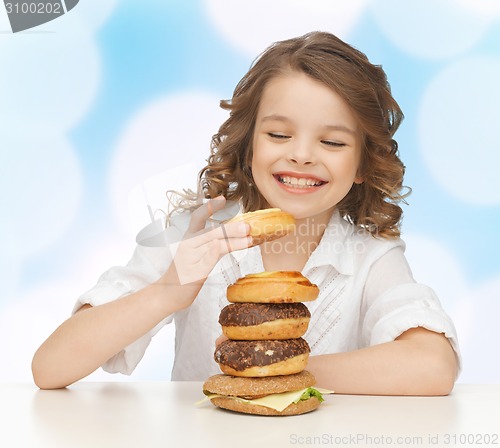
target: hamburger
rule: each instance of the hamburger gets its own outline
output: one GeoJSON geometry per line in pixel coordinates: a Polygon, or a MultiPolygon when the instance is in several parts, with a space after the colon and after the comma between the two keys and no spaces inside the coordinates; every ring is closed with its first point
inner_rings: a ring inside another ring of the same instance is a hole
{"type": "Polygon", "coordinates": [[[317,409],[324,399],[322,395],[332,393],[331,391],[315,387],[316,380],[310,372],[305,370],[297,374],[254,378],[242,377],[220,374],[211,377],[203,384],[203,391],[206,397],[201,401],[210,400],[213,405],[223,409],[248,414],[271,416],[286,416],[303,414],[317,409]]]}

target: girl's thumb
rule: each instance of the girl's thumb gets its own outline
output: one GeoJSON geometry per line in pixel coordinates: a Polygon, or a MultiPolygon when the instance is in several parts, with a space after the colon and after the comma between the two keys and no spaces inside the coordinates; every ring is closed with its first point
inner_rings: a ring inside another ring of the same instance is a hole
{"type": "Polygon", "coordinates": [[[207,202],[207,207],[209,216],[213,215],[216,212],[223,209],[225,205],[226,201],[225,197],[221,195],[215,198],[209,200],[208,204],[207,202]]]}

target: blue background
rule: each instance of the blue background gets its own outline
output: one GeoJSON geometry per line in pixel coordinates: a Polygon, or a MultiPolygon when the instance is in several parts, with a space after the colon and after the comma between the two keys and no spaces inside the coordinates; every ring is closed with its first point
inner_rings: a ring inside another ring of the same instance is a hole
{"type": "MultiPolygon", "coordinates": [[[[0,276],[4,292],[0,297],[0,336],[6,345],[0,380],[30,380],[29,364],[34,350],[70,313],[77,296],[94,285],[99,275],[112,265],[125,263],[133,251],[135,234],[149,221],[147,206],[165,210],[164,190],[192,186],[195,174],[208,155],[210,138],[226,115],[218,109],[218,100],[228,98],[254,58],[271,42],[321,28],[339,35],[385,68],[395,96],[406,116],[397,136],[401,157],[408,168],[405,183],[414,189],[405,208],[403,236],[408,245],[407,254],[417,280],[434,287],[457,326],[464,359],[462,382],[499,382],[500,363],[490,349],[499,342],[496,314],[500,312],[500,266],[498,228],[500,221],[499,133],[500,75],[500,7],[489,1],[444,0],[399,2],[394,0],[322,1],[138,1],[130,0],[94,2],[83,0],[70,12],[57,20],[23,33],[10,34],[7,19],[0,10],[0,198],[2,206],[0,276]]],[[[165,328],[155,339],[132,379],[168,379],[172,360],[173,328],[165,328]]],[[[124,379],[97,371],[92,378],[124,379]]]]}

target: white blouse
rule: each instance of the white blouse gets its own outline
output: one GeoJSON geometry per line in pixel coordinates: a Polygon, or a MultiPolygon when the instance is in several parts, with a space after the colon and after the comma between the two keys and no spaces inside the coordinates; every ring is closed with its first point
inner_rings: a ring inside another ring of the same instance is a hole
{"type": "MultiPolygon", "coordinates": [[[[405,244],[401,239],[389,240],[377,238],[352,225],[334,213],[317,248],[311,255],[302,272],[311,282],[317,284],[320,290],[319,298],[306,304],[311,313],[311,320],[305,337],[311,348],[311,355],[343,352],[391,341],[410,328],[421,326],[439,333],[444,333],[451,343],[460,365],[460,354],[456,331],[452,321],[443,309],[434,291],[427,286],[416,283],[404,255],[405,244]]],[[[172,373],[172,380],[204,381],[208,377],[221,371],[213,358],[216,338],[222,334],[218,319],[220,310],[228,304],[225,294],[227,286],[233,281],[227,259],[219,262],[205,282],[198,296],[189,308],[171,315],[146,334],[114,356],[101,367],[108,372],[131,374],[142,358],[153,336],[166,324],[175,321],[175,358],[172,373]]],[[[157,221],[141,231],[137,237],[138,244],[132,258],[126,266],[112,268],[103,274],[96,285],[79,298],[73,312],[86,303],[96,306],[134,292],[157,280],[166,270],[172,259],[172,249],[182,237],[189,222],[189,213],[174,217],[170,226],[165,231],[157,221]]],[[[260,248],[258,246],[233,253],[241,276],[264,271],[260,248]]],[[[234,203],[218,214],[219,219],[234,215],[234,203]]]]}

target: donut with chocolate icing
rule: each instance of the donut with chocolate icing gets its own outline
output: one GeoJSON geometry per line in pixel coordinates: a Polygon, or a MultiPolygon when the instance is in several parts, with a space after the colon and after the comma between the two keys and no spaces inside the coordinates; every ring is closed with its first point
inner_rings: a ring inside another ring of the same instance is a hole
{"type": "Polygon", "coordinates": [[[249,274],[244,277],[239,279],[227,288],[227,298],[229,302],[236,303],[240,302],[263,303],[281,303],[306,302],[315,300],[319,294],[319,290],[318,286],[312,283],[298,271],[267,271],[255,274],[249,274]]]}
{"type": "Polygon", "coordinates": [[[304,335],[307,330],[311,315],[307,307],[302,303],[235,303],[228,305],[222,309],[219,318],[223,333],[228,338],[234,340],[267,340],[272,339],[276,340],[295,339],[304,335]]]}
{"type": "Polygon", "coordinates": [[[306,367],[310,351],[308,343],[302,337],[297,339],[277,340],[255,340],[247,341],[227,340],[221,343],[216,349],[214,354],[214,358],[223,373],[235,376],[246,377],[259,377],[294,374],[303,371],[306,367]]]}

